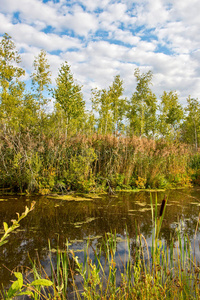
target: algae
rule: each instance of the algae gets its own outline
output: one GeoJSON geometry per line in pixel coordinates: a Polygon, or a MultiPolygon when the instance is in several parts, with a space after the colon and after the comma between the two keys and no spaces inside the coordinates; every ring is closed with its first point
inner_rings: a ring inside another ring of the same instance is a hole
{"type": "Polygon", "coordinates": [[[90,223],[91,222],[97,219],[98,218],[89,218],[84,221],[80,222],[70,223],[72,224],[76,227],[81,227],[81,225],[90,223]]]}
{"type": "Polygon", "coordinates": [[[75,195],[50,195],[52,196],[47,196],[48,199],[52,199],[66,201],[92,201],[94,200],[90,197],[82,197],[75,195]]]}

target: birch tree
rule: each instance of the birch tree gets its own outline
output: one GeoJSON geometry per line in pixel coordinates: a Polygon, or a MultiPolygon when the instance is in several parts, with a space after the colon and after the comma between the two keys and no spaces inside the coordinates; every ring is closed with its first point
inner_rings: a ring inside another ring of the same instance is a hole
{"type": "Polygon", "coordinates": [[[151,71],[141,74],[139,68],[137,68],[134,73],[137,82],[136,89],[128,103],[128,111],[127,116],[129,120],[130,128],[129,130],[131,135],[154,137],[156,130],[156,114],[157,104],[156,106],[157,100],[155,94],[151,91],[150,86],[152,83],[152,78],[153,76],[151,71]]]}
{"type": "Polygon", "coordinates": [[[54,90],[54,97],[56,101],[56,107],[57,111],[60,111],[60,117],[63,119],[59,121],[61,121],[65,128],[65,135],[68,136],[68,129],[74,130],[78,130],[81,126],[84,121],[85,106],[85,102],[83,99],[83,95],[81,91],[81,87],[75,82],[69,66],[66,61],[61,67],[59,71],[58,76],[56,80],[56,87],[54,90]]]}

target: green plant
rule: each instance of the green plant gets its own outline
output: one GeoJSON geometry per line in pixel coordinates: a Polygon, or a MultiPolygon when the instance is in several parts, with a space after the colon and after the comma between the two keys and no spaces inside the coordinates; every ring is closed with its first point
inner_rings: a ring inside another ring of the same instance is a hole
{"type": "MultiPolygon", "coordinates": [[[[8,300],[14,299],[12,298],[15,297],[19,297],[17,296],[27,295],[35,299],[40,299],[35,296],[41,287],[45,286],[46,287],[51,286],[53,283],[50,281],[42,278],[36,279],[29,283],[24,284],[23,274],[20,272],[14,272],[14,274],[17,279],[12,284],[8,291],[3,291],[3,299],[8,300]]],[[[30,208],[26,207],[24,212],[23,212],[20,217],[19,213],[17,213],[17,219],[12,220],[12,224],[9,228],[7,223],[3,221],[4,231],[4,235],[1,237],[0,242],[0,246],[2,246],[9,241],[6,239],[9,237],[10,233],[20,226],[19,222],[27,216],[29,212],[30,212],[34,209],[35,203],[36,202],[32,202],[30,208]]]]}
{"type": "Polygon", "coordinates": [[[4,234],[0,239],[0,246],[1,246],[8,242],[7,238],[9,237],[10,233],[20,226],[19,222],[24,218],[26,217],[28,213],[34,209],[35,203],[36,202],[32,202],[31,205],[30,210],[27,206],[25,209],[25,212],[20,216],[18,212],[17,214],[17,218],[18,216],[17,220],[12,220],[12,224],[13,223],[9,228],[8,225],[6,222],[3,222],[4,230],[4,234]]]}

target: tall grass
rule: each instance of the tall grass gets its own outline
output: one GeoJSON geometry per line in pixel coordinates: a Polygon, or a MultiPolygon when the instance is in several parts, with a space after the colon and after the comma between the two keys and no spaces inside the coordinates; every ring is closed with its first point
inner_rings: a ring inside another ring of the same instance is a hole
{"type": "Polygon", "coordinates": [[[198,184],[198,173],[195,177],[193,172],[199,173],[194,164],[189,162],[192,160],[192,153],[190,149],[187,145],[175,143],[175,144],[160,140],[156,141],[145,138],[131,137],[116,137],[112,135],[103,136],[94,134],[90,136],[78,135],[75,137],[67,138],[63,136],[53,136],[45,134],[41,135],[39,142],[36,136],[27,134],[21,135],[5,136],[2,131],[0,134],[0,188],[10,188],[11,190],[23,192],[38,192],[41,194],[47,194],[52,191],[65,192],[72,190],[87,191],[96,191],[100,189],[106,189],[108,185],[115,189],[158,188],[165,188],[185,186],[190,185],[192,177],[198,184]]]}

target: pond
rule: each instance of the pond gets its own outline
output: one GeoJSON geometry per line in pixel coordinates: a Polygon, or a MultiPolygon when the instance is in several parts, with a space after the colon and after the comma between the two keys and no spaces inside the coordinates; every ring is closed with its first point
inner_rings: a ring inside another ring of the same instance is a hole
{"type": "MultiPolygon", "coordinates": [[[[49,240],[52,249],[56,249],[58,245],[63,248],[68,239],[71,248],[80,253],[86,245],[89,237],[93,248],[95,249],[107,232],[117,233],[117,251],[119,256],[123,259],[127,251],[127,245],[125,242],[127,231],[133,245],[137,227],[151,245],[152,224],[152,216],[149,192],[120,192],[114,196],[102,195],[98,197],[94,195],[88,195],[86,201],[80,197],[73,201],[69,196],[63,199],[58,199],[55,197],[31,197],[1,196],[0,203],[0,225],[4,221],[11,225],[10,220],[16,218],[16,212],[21,214],[26,206],[30,207],[32,200],[36,201],[35,209],[21,222],[20,227],[11,234],[9,238],[9,242],[1,247],[0,252],[0,283],[7,287],[11,278],[10,270],[18,266],[30,266],[30,261],[27,252],[32,260],[39,257],[48,274],[50,275],[49,260],[49,240]]],[[[178,225],[181,224],[181,230],[186,233],[190,238],[193,249],[194,249],[194,238],[200,210],[200,189],[188,189],[186,190],[174,190],[165,192],[157,192],[158,203],[159,207],[166,192],[168,200],[164,219],[161,232],[161,238],[170,244],[170,239],[175,235],[175,231],[178,225]]],[[[198,229],[195,240],[195,252],[197,260],[200,261],[200,234],[198,229]]],[[[152,193],[153,200],[156,193],[152,193]]]]}

